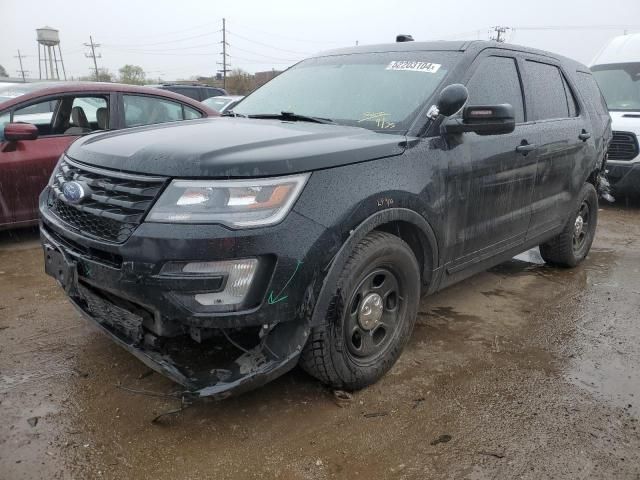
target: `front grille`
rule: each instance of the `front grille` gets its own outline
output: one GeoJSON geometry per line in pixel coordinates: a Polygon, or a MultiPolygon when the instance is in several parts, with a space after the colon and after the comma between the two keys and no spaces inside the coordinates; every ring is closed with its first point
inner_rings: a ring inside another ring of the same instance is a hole
{"type": "Polygon", "coordinates": [[[626,161],[634,159],[639,153],[639,149],[638,140],[635,134],[631,132],[627,132],[613,131],[613,137],[609,146],[608,153],[608,158],[611,160],[621,160],[626,161]]]}
{"type": "Polygon", "coordinates": [[[127,174],[115,171],[100,169],[83,165],[64,158],[56,170],[49,200],[50,211],[62,221],[87,236],[116,243],[123,243],[130,237],[140,223],[164,185],[166,179],[127,174]],[[62,185],[68,181],[77,181],[87,188],[87,196],[78,204],[69,203],[62,192],[62,185]]]}

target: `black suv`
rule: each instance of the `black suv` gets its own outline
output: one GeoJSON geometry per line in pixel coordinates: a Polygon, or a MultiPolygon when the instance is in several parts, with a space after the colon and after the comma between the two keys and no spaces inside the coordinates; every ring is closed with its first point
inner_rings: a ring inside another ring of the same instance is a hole
{"type": "Polygon", "coordinates": [[[218,96],[224,96],[228,95],[225,89],[210,86],[208,85],[195,83],[191,84],[179,83],[163,83],[165,84],[153,85],[148,85],[157,88],[172,91],[172,92],[181,94],[198,101],[202,101],[208,98],[218,96]]]}
{"type": "Polygon", "coordinates": [[[375,382],[394,364],[411,335],[421,295],[432,293],[538,245],[546,262],[571,268],[586,257],[594,237],[598,213],[597,193],[605,166],[605,154],[611,135],[609,113],[603,109],[598,88],[583,88],[590,73],[586,66],[552,54],[516,46],[479,42],[398,43],[332,51],[301,62],[248,96],[228,116],[93,134],[77,140],[62,157],[40,201],[42,238],[47,272],[58,280],[75,306],[126,349],[197,396],[224,397],[265,383],[300,363],[307,372],[335,388],[357,389],[375,382]]]}

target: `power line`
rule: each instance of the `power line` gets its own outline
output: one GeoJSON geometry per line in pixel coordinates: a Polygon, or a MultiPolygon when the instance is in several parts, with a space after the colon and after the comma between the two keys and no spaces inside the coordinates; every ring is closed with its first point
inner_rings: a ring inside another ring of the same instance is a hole
{"type": "Polygon", "coordinates": [[[215,30],[217,31],[208,32],[188,37],[172,40],[157,42],[147,43],[125,44],[105,44],[105,46],[118,47],[135,47],[139,46],[142,47],[160,45],[171,44],[184,41],[202,37],[214,35],[220,32],[222,30],[215,30]]]}
{"type": "Polygon", "coordinates": [[[152,49],[152,50],[141,49],[126,47],[120,47],[103,44],[103,48],[115,50],[126,51],[131,51],[133,52],[138,51],[142,53],[152,52],[159,53],[170,51],[182,51],[189,50],[195,48],[201,48],[214,46],[220,44],[217,41],[204,44],[193,45],[173,48],[152,49]]]}
{"type": "Polygon", "coordinates": [[[235,55],[229,55],[230,58],[236,60],[240,60],[244,62],[252,64],[267,65],[291,65],[298,62],[298,60],[288,61],[267,61],[256,59],[252,59],[243,57],[239,57],[235,55]]]}
{"type": "Polygon", "coordinates": [[[26,58],[28,56],[22,55],[21,54],[19,48],[17,51],[17,56],[14,56],[14,58],[18,58],[19,62],[20,68],[17,72],[21,74],[24,83],[26,77],[25,73],[29,73],[29,71],[28,70],[24,70],[22,62],[22,58],[26,58]]]}
{"type": "Polygon", "coordinates": [[[211,23],[209,20],[209,22],[195,26],[184,29],[168,32],[161,32],[152,34],[138,35],[118,35],[118,38],[143,39],[148,38],[161,37],[165,37],[187,32],[197,30],[206,27],[210,27],[211,23]]]}
{"type": "Polygon", "coordinates": [[[95,76],[97,82],[99,79],[99,75],[97,63],[97,58],[102,58],[101,54],[96,55],[95,48],[100,47],[100,44],[95,44],[91,35],[90,38],[90,43],[84,43],[85,46],[91,48],[91,53],[85,53],[85,58],[92,58],[93,60],[95,71],[95,76]]]}
{"type": "Polygon", "coordinates": [[[610,29],[617,30],[632,29],[630,30],[640,29],[640,25],[593,25],[589,26],[575,25],[552,25],[548,26],[519,26],[513,27],[513,29],[522,30],[529,30],[533,31],[542,30],[605,30],[610,29]]]}
{"type": "Polygon", "coordinates": [[[231,35],[252,43],[268,48],[298,55],[311,55],[311,52],[305,52],[295,51],[284,49],[267,44],[257,41],[251,39],[230,31],[226,31],[231,35]]]}
{"type": "MultiPolygon", "coordinates": [[[[251,28],[240,25],[240,29],[249,30],[253,33],[260,33],[265,35],[277,37],[298,42],[301,42],[326,45],[327,44],[341,45],[345,45],[345,42],[327,41],[322,41],[296,38],[270,32],[259,30],[252,27],[251,28]]],[[[233,23],[237,26],[237,21],[233,23]]]]}
{"type": "Polygon", "coordinates": [[[234,50],[236,50],[253,55],[258,55],[256,56],[277,60],[283,60],[287,61],[296,62],[299,60],[297,59],[295,60],[287,58],[270,56],[271,55],[265,55],[257,52],[244,49],[241,48],[234,45],[234,50]]]}

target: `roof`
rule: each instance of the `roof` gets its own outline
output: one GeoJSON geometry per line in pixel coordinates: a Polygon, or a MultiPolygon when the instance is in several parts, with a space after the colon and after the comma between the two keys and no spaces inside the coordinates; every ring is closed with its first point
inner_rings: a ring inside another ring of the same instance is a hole
{"type": "MultiPolygon", "coordinates": [[[[150,94],[175,100],[189,105],[210,115],[217,115],[216,111],[198,101],[177,93],[166,90],[158,89],[146,86],[139,86],[115,83],[97,82],[59,82],[39,82],[27,83],[16,85],[12,85],[6,89],[17,94],[15,97],[0,103],[0,110],[25,101],[45,96],[67,93],[103,93],[116,92],[146,94],[150,94]]],[[[2,84],[0,84],[0,96],[2,96],[2,84]]]]}
{"type": "Polygon", "coordinates": [[[596,56],[590,65],[597,65],[640,62],[640,33],[615,37],[608,43],[604,47],[596,56]]]}
{"type": "Polygon", "coordinates": [[[577,66],[580,62],[546,51],[520,45],[492,41],[476,40],[460,41],[398,42],[392,43],[360,46],[337,49],[321,52],[313,56],[317,57],[366,53],[400,52],[423,51],[456,51],[463,52],[469,50],[481,51],[486,48],[490,48],[519,51],[558,59],[563,61],[574,62],[577,66]]]}

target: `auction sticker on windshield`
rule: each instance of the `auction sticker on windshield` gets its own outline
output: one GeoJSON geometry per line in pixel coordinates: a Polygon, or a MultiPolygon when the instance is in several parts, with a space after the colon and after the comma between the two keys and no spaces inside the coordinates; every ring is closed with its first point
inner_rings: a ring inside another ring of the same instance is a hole
{"type": "Polygon", "coordinates": [[[391,61],[385,70],[408,71],[412,71],[428,73],[436,73],[440,69],[441,65],[429,62],[413,61],[391,61]]]}

